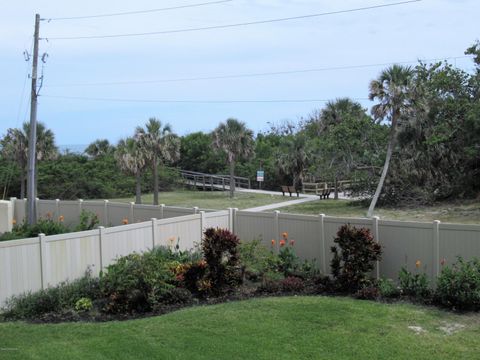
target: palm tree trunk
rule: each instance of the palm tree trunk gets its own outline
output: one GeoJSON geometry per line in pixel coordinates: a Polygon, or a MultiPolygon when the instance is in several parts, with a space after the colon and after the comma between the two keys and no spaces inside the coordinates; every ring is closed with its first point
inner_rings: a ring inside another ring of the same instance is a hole
{"type": "Polygon", "coordinates": [[[233,161],[231,162],[230,163],[230,198],[234,198],[235,186],[234,172],[235,166],[235,162],[233,161]]]}
{"type": "Polygon", "coordinates": [[[158,169],[157,158],[158,157],[154,156],[153,163],[153,167],[154,187],[154,196],[153,203],[154,205],[158,205],[159,201],[158,197],[159,193],[158,172],[158,169]]]}
{"type": "Polygon", "coordinates": [[[372,217],[373,213],[384,183],[388,170],[391,158],[393,151],[395,138],[396,124],[396,115],[392,119],[392,126],[390,134],[390,137],[387,149],[386,157],[384,165],[381,176],[374,195],[371,202],[367,213],[367,217],[372,217]]]}
{"type": "Polygon", "coordinates": [[[135,177],[136,179],[136,199],[135,203],[137,204],[141,204],[141,177],[140,173],[137,173],[135,177]]]}

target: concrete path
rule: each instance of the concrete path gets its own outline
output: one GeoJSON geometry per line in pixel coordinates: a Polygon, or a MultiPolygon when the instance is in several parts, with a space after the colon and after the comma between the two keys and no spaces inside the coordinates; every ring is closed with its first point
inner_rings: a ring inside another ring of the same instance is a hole
{"type": "MultiPolygon", "coordinates": [[[[318,195],[310,194],[300,194],[299,197],[293,196],[285,196],[285,201],[277,203],[256,207],[247,209],[243,209],[247,211],[260,212],[270,210],[274,210],[278,208],[299,204],[307,202],[316,201],[321,201],[318,195]]],[[[282,192],[254,189],[236,189],[236,191],[243,192],[272,195],[282,196],[282,192]]],[[[350,198],[343,193],[339,193],[339,199],[348,199],[350,198]]]]}

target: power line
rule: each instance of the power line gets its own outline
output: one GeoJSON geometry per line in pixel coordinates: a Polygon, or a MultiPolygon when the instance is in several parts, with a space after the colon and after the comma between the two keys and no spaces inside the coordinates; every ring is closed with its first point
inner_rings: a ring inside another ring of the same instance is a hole
{"type": "Polygon", "coordinates": [[[78,20],[94,18],[110,17],[119,16],[132,15],[149,13],[165,11],[196,7],[204,6],[207,5],[211,5],[230,2],[234,0],[221,0],[217,1],[206,2],[186,5],[170,7],[161,8],[135,11],[112,13],[94,15],[76,16],[68,17],[46,18],[41,20],[51,22],[49,21],[70,20],[78,20]]]}
{"type": "Polygon", "coordinates": [[[241,78],[246,78],[272,76],[294,74],[330,71],[367,68],[374,67],[388,66],[394,64],[407,64],[416,63],[420,61],[424,62],[435,61],[443,61],[455,59],[471,58],[470,54],[462,56],[440,58],[420,59],[408,61],[368,64],[352,65],[329,67],[304,69],[270,72],[263,72],[225,75],[206,76],[164,79],[129,81],[103,82],[89,83],[78,83],[45,85],[45,87],[72,87],[95,86],[127,85],[142,84],[148,84],[191,81],[214,80],[241,78]]]}
{"type": "MultiPolygon", "coordinates": [[[[104,98],[86,97],[68,96],[46,95],[42,95],[42,97],[62,99],[77,100],[95,101],[118,102],[150,103],[183,103],[190,104],[194,103],[203,104],[219,104],[242,103],[298,103],[321,102],[327,102],[332,99],[279,99],[257,100],[178,100],[136,99],[114,98],[104,98]]],[[[352,98],[352,100],[370,100],[367,98],[352,98]]]]}
{"type": "Polygon", "coordinates": [[[388,7],[401,5],[423,1],[421,0],[409,0],[400,2],[379,5],[364,7],[343,10],[319,13],[290,17],[279,18],[264,20],[238,23],[222,25],[208,26],[204,27],[180,29],[150,32],[116,34],[84,36],[60,37],[47,37],[46,40],[69,40],[92,39],[115,38],[124,37],[147,36],[190,32],[239,27],[262,24],[279,22],[303,19],[346,13],[356,12],[388,7]]]}

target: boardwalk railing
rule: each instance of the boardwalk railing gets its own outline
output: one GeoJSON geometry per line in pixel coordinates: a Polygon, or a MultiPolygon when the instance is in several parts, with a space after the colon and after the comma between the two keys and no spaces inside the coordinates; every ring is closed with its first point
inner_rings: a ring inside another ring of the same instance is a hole
{"type": "MultiPolygon", "coordinates": [[[[184,184],[188,186],[194,187],[199,189],[212,191],[215,190],[220,190],[225,191],[230,189],[230,175],[214,175],[191,171],[180,170],[180,174],[184,180],[184,184]]],[[[235,176],[234,179],[236,188],[245,188],[249,189],[251,186],[249,178],[235,176]]]]}

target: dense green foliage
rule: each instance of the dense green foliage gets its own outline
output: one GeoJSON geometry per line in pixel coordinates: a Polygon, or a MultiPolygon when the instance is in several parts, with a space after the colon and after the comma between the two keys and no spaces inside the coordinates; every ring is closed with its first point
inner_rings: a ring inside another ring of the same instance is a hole
{"type": "Polygon", "coordinates": [[[451,266],[444,266],[438,279],[435,294],[436,299],[439,304],[451,308],[463,310],[472,310],[476,311],[480,310],[480,259],[473,259],[468,262],[459,257],[457,262],[451,266]]]}
{"type": "Polygon", "coordinates": [[[402,267],[399,273],[399,287],[401,294],[407,296],[418,299],[423,299],[429,297],[431,294],[431,292],[428,279],[425,273],[421,273],[419,272],[413,273],[402,267]]]}

